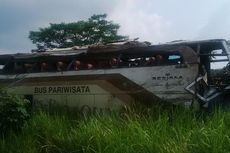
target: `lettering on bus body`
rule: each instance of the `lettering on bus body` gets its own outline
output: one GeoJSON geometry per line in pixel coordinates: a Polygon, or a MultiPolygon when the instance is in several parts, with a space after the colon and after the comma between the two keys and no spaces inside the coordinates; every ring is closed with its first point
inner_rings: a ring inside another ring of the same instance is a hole
{"type": "Polygon", "coordinates": [[[166,89],[170,89],[174,87],[180,86],[184,86],[184,82],[183,81],[184,77],[181,75],[173,75],[169,73],[164,74],[166,75],[153,76],[152,79],[154,82],[154,86],[165,86],[166,89]],[[170,81],[171,80],[173,81],[170,81]]]}
{"type": "Polygon", "coordinates": [[[166,73],[165,76],[154,76],[153,75],[152,80],[160,80],[164,81],[173,80],[182,80],[183,78],[183,76],[181,75],[174,75],[174,76],[169,73],[166,73]]]}
{"type": "Polygon", "coordinates": [[[78,86],[51,86],[35,87],[34,90],[34,94],[75,94],[90,93],[90,87],[86,85],[80,85],[78,86]]]}

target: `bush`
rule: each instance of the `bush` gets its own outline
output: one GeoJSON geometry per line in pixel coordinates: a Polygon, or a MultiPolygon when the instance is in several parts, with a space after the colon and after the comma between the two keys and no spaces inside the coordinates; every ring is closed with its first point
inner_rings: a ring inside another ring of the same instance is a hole
{"type": "Polygon", "coordinates": [[[16,132],[20,130],[26,122],[29,117],[29,113],[27,111],[26,107],[29,102],[28,100],[22,99],[12,94],[10,94],[4,90],[2,89],[0,89],[0,132],[1,130],[0,134],[3,135],[10,131],[14,131],[16,132]]]}

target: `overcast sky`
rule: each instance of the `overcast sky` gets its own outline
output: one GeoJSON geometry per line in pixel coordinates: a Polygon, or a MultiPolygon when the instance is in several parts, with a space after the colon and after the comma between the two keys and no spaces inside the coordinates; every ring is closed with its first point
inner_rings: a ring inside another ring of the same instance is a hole
{"type": "Polygon", "coordinates": [[[230,0],[191,0],[189,1],[183,0],[106,0],[26,0],[0,0],[0,53],[27,52],[34,48],[36,48],[28,38],[29,30],[38,30],[39,27],[46,27],[51,23],[72,22],[89,18],[92,14],[97,14],[108,13],[108,19],[113,21],[121,26],[119,33],[123,35],[127,35],[131,38],[139,37],[140,39],[154,43],[166,42],[174,40],[185,40],[204,39],[219,38],[230,39],[230,12],[229,8],[230,4],[230,0]]]}

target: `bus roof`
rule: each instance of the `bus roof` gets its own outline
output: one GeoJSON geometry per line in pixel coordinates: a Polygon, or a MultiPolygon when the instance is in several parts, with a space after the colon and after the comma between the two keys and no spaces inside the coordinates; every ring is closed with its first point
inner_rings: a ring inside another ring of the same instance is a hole
{"type": "Polygon", "coordinates": [[[145,52],[153,51],[158,52],[173,50],[183,46],[187,46],[191,48],[195,51],[200,47],[199,49],[207,52],[211,50],[222,49],[228,54],[229,54],[229,52],[226,46],[227,46],[227,41],[223,39],[210,39],[212,40],[190,41],[174,41],[167,43],[162,44],[152,45],[148,42],[130,41],[120,42],[107,44],[105,45],[100,44],[80,47],[76,46],[69,48],[52,49],[40,52],[25,53],[9,54],[0,55],[0,63],[1,65],[6,63],[10,60],[14,59],[15,60],[21,60],[39,58],[45,58],[49,59],[51,57],[55,58],[62,57],[74,57],[83,54],[87,54],[108,53],[114,53],[118,52],[121,53],[125,52],[130,54],[140,52],[147,51],[145,52]]]}
{"type": "Polygon", "coordinates": [[[230,54],[230,52],[228,48],[227,41],[224,39],[210,39],[206,40],[192,41],[184,41],[182,40],[174,41],[163,44],[157,45],[160,46],[179,46],[183,45],[184,46],[188,46],[192,48],[192,49],[196,51],[197,50],[199,50],[203,52],[204,53],[209,53],[209,51],[221,49],[225,52],[227,53],[225,54],[230,54]]]}

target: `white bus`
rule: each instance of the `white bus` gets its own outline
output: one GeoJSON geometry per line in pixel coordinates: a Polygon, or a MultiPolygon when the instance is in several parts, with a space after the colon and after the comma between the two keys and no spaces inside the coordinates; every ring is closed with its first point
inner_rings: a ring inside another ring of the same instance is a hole
{"type": "Polygon", "coordinates": [[[228,76],[229,68],[229,49],[225,40],[217,39],[215,40],[193,41],[182,41],[156,45],[134,41],[106,44],[108,45],[94,45],[86,47],[80,47],[76,46],[71,48],[54,49],[29,53],[8,54],[0,55],[1,72],[0,77],[0,85],[9,91],[29,99],[34,107],[58,105],[72,107],[81,110],[87,109],[91,111],[97,109],[110,109],[114,110],[129,106],[134,103],[138,102],[144,105],[153,105],[159,99],[163,99],[169,103],[189,105],[196,103],[206,107],[215,99],[225,94],[229,89],[228,79],[224,79],[219,77],[228,76]],[[217,72],[222,74],[216,75],[215,69],[221,67],[223,68],[217,72]]]}

